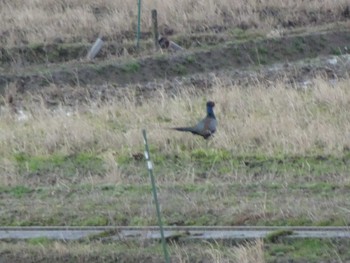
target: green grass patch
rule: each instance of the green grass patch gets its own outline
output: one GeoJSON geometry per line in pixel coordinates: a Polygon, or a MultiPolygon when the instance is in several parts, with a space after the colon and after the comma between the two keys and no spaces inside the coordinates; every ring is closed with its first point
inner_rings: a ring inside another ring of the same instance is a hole
{"type": "Polygon", "coordinates": [[[282,238],[293,234],[293,231],[288,229],[282,229],[280,230],[279,230],[269,233],[266,238],[266,241],[274,243],[278,241],[282,238]]]}
{"type": "Polygon", "coordinates": [[[298,37],[294,39],[293,44],[294,47],[297,52],[303,53],[305,50],[305,41],[303,37],[298,37]]]}
{"type": "MultiPolygon", "coordinates": [[[[151,193],[151,186],[149,185],[142,185],[124,184],[120,184],[118,185],[110,185],[98,186],[97,188],[107,195],[118,196],[125,194],[128,194],[133,193],[138,194],[147,193],[147,192],[151,193]]],[[[92,186],[88,186],[86,187],[90,187],[92,186]]]]}
{"type": "Polygon", "coordinates": [[[332,47],[331,50],[331,54],[338,56],[342,55],[343,53],[341,49],[342,48],[336,47],[332,47]]]}
{"type": "Polygon", "coordinates": [[[89,217],[81,221],[81,225],[84,226],[103,226],[108,225],[109,221],[107,217],[96,215],[89,217]]]}
{"type": "Polygon", "coordinates": [[[196,57],[193,55],[189,55],[185,57],[185,61],[189,64],[192,64],[196,62],[196,57]]]}
{"type": "Polygon", "coordinates": [[[183,75],[187,74],[187,70],[188,71],[186,66],[182,64],[178,63],[174,64],[171,64],[171,69],[175,74],[179,75],[183,75]]]}
{"type": "Polygon", "coordinates": [[[122,65],[121,70],[126,73],[135,73],[139,71],[141,67],[141,65],[136,61],[131,61],[127,63],[122,65]]]}
{"type": "Polygon", "coordinates": [[[62,174],[66,176],[72,176],[78,173],[81,174],[95,174],[102,175],[105,171],[102,159],[98,157],[93,154],[87,153],[80,153],[72,155],[61,155],[57,154],[46,156],[31,156],[24,153],[19,153],[14,156],[17,166],[19,173],[24,174],[37,174],[39,175],[57,173],[62,174]]]}
{"type": "Polygon", "coordinates": [[[314,224],[314,222],[309,218],[299,216],[301,217],[296,218],[294,217],[290,217],[286,219],[268,220],[263,220],[265,219],[259,220],[258,225],[265,226],[309,226],[314,224]]]}
{"type": "Polygon", "coordinates": [[[32,193],[33,191],[32,189],[22,185],[17,185],[19,186],[9,187],[0,187],[0,192],[9,194],[17,198],[21,198],[26,195],[32,193]]]}
{"type": "MultiPolygon", "coordinates": [[[[275,174],[279,175],[288,174],[292,174],[296,176],[337,174],[350,172],[350,162],[349,153],[342,156],[323,156],[319,155],[297,156],[284,156],[282,155],[270,156],[262,154],[248,155],[236,155],[228,150],[220,149],[200,148],[192,150],[180,146],[179,152],[171,154],[165,154],[159,149],[151,148],[151,159],[155,165],[155,169],[165,174],[172,171],[180,174],[184,172],[189,166],[194,168],[194,173],[197,175],[210,172],[216,175],[222,175],[236,173],[260,175],[258,174],[275,174]]],[[[126,173],[135,173],[144,174],[145,170],[144,160],[135,158],[129,154],[120,154],[117,158],[117,162],[126,173]]],[[[310,191],[324,191],[334,187],[330,184],[324,183],[325,184],[305,185],[310,191]]]]}
{"type": "Polygon", "coordinates": [[[43,246],[53,243],[53,240],[50,239],[46,237],[38,237],[36,238],[31,238],[27,240],[27,243],[32,245],[39,246],[43,246]]]}
{"type": "Polygon", "coordinates": [[[278,243],[272,244],[273,243],[266,244],[266,251],[268,262],[284,262],[283,259],[288,259],[288,262],[308,262],[313,263],[320,262],[320,260],[327,262],[332,262],[336,259],[344,258],[348,258],[350,254],[348,251],[344,253],[338,254],[343,248],[336,246],[337,241],[328,239],[311,239],[307,238],[305,239],[300,239],[290,240],[278,243]]]}

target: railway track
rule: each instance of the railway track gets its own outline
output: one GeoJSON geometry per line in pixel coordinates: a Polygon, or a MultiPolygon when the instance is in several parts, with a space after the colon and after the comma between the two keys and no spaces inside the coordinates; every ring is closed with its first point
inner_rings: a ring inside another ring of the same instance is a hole
{"type": "MultiPolygon", "coordinates": [[[[188,241],[201,239],[206,240],[242,240],[262,238],[276,236],[286,238],[350,238],[350,227],[252,227],[248,226],[240,227],[229,227],[223,226],[219,227],[205,226],[198,227],[188,226],[168,226],[164,228],[164,234],[167,239],[172,239],[188,241]]],[[[0,240],[16,240],[38,238],[45,238],[59,240],[75,240],[100,238],[112,240],[141,239],[159,239],[160,235],[159,228],[155,226],[141,227],[108,226],[94,227],[73,227],[69,226],[47,227],[0,227],[0,240]]]]}

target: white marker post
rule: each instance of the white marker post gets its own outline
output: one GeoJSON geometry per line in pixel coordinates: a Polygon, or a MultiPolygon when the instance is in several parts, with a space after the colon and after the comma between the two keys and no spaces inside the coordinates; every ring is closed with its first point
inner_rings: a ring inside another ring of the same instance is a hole
{"type": "Polygon", "coordinates": [[[103,43],[104,43],[102,39],[99,36],[91,48],[88,54],[87,55],[87,59],[90,60],[94,59],[95,57],[102,47],[103,43]]]}

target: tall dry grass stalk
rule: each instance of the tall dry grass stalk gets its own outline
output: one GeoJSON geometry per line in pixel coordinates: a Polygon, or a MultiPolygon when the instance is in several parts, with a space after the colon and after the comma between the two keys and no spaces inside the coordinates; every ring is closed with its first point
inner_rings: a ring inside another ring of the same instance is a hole
{"type": "MultiPolygon", "coordinates": [[[[109,0],[64,0],[60,1],[48,0],[31,0],[23,1],[17,0],[15,1],[0,1],[0,10],[1,34],[3,43],[9,45],[25,43],[33,43],[50,42],[58,38],[68,41],[83,39],[90,39],[100,34],[112,36],[119,35],[126,31],[135,31],[137,18],[137,1],[109,0]]],[[[158,0],[143,0],[142,5],[142,31],[150,31],[151,26],[150,11],[154,8],[158,9],[160,28],[168,27],[180,33],[186,33],[197,30],[220,26],[233,27],[257,27],[271,29],[289,21],[300,24],[311,22],[334,21],[339,19],[349,1],[345,0],[333,1],[329,0],[307,1],[299,0],[295,1],[291,0],[265,0],[261,1],[251,0],[246,1],[238,0],[195,0],[191,1],[185,0],[164,1],[158,0]]]]}
{"type": "Polygon", "coordinates": [[[247,244],[239,245],[238,247],[234,247],[231,252],[236,259],[236,262],[243,263],[263,263],[265,262],[264,253],[264,245],[263,240],[260,239],[253,242],[245,243],[247,244]]]}
{"type": "Polygon", "coordinates": [[[206,254],[210,257],[210,262],[221,263],[227,263],[231,262],[238,263],[265,263],[264,254],[264,246],[262,240],[257,240],[252,242],[248,242],[244,244],[239,245],[236,247],[229,248],[226,253],[222,251],[222,249],[217,248],[209,243],[209,248],[205,250],[206,254]]]}

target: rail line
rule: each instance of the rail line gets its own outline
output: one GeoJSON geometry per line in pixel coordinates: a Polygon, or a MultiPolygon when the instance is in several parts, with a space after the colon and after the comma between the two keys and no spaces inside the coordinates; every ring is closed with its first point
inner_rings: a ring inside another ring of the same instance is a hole
{"type": "MultiPolygon", "coordinates": [[[[258,226],[200,226],[196,227],[190,226],[164,226],[164,234],[167,239],[174,239],[187,241],[200,239],[207,240],[242,240],[264,238],[274,235],[285,238],[350,238],[350,227],[314,227],[300,226],[288,227],[258,226]]],[[[160,239],[159,227],[155,226],[140,227],[122,226],[94,226],[90,227],[68,226],[50,226],[46,227],[34,226],[28,227],[0,227],[0,240],[16,240],[38,238],[44,238],[60,240],[69,240],[92,239],[99,237],[112,240],[141,239],[160,239]]]]}

